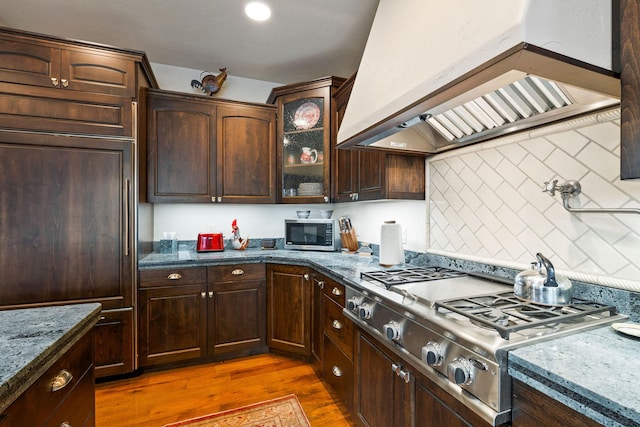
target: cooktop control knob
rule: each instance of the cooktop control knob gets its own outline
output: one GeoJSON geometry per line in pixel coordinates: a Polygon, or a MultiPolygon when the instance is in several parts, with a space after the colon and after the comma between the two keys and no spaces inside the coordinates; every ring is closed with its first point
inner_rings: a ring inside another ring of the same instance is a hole
{"type": "Polygon", "coordinates": [[[473,380],[472,373],[473,367],[469,361],[463,358],[455,358],[448,366],[448,373],[449,379],[459,385],[466,385],[471,384],[473,380]]]}
{"type": "Polygon", "coordinates": [[[382,326],[384,327],[383,328],[383,332],[387,339],[394,341],[399,341],[401,337],[400,325],[396,322],[392,321],[382,326]]]}
{"type": "Polygon", "coordinates": [[[443,359],[442,352],[440,346],[437,342],[429,341],[422,349],[422,360],[432,367],[441,366],[443,363],[443,359]]]}
{"type": "Polygon", "coordinates": [[[364,320],[367,320],[371,318],[372,309],[369,303],[364,303],[359,306],[359,311],[358,313],[360,318],[364,320]]]}
{"type": "Polygon", "coordinates": [[[347,306],[348,310],[358,313],[358,307],[361,301],[358,297],[352,297],[347,300],[347,306]]]}

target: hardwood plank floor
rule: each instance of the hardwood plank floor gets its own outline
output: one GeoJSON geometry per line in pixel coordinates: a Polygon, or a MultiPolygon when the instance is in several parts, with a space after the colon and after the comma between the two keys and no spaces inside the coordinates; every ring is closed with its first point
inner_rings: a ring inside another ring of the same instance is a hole
{"type": "Polygon", "coordinates": [[[327,387],[316,375],[311,365],[302,361],[272,354],[266,354],[226,361],[168,370],[144,373],[138,377],[96,384],[96,427],[155,426],[234,408],[294,393],[298,398],[313,427],[350,427],[354,425],[345,407],[333,397],[327,387]]]}

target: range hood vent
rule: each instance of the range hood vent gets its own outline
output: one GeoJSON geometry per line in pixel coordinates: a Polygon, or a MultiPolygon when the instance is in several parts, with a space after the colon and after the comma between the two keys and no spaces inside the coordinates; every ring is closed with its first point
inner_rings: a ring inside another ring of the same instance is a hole
{"type": "Polygon", "coordinates": [[[424,97],[395,115],[349,139],[338,144],[338,148],[367,147],[412,153],[433,154],[514,132],[550,123],[562,119],[618,105],[620,96],[620,83],[618,73],[576,60],[527,43],[522,43],[474,69],[442,88],[424,97]]]}

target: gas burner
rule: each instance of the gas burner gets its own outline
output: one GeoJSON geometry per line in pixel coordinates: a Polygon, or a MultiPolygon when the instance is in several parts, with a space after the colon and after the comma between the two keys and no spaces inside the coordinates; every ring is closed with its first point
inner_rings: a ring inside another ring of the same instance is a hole
{"type": "Polygon", "coordinates": [[[373,281],[383,285],[388,289],[393,286],[398,285],[417,282],[421,282],[437,280],[456,277],[465,276],[465,273],[441,267],[408,267],[395,269],[365,272],[361,272],[361,278],[373,281]]]}
{"type": "Polygon", "coordinates": [[[616,314],[615,307],[584,300],[574,298],[573,304],[565,306],[549,306],[527,302],[517,298],[511,291],[499,294],[484,295],[440,301],[435,302],[435,310],[442,309],[457,313],[470,319],[474,325],[495,329],[503,339],[508,340],[511,332],[542,326],[550,326],[562,322],[570,323],[586,316],[596,314],[608,312],[610,317],[616,314]],[[501,312],[500,316],[494,313],[501,312]]]}

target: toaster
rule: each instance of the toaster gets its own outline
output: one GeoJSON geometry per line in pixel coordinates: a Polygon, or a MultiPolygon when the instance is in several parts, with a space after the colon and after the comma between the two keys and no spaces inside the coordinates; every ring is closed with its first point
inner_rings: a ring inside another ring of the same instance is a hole
{"type": "Polygon", "coordinates": [[[196,248],[197,252],[203,252],[224,251],[223,233],[200,233],[198,235],[197,244],[196,248]]]}

